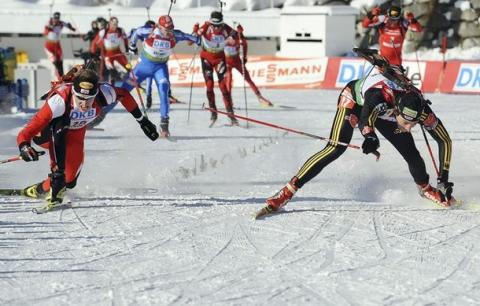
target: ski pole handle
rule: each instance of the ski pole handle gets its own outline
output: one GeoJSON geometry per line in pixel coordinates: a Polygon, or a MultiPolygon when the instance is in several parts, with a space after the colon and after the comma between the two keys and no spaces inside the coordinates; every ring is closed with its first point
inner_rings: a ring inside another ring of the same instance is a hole
{"type": "MultiPolygon", "coordinates": [[[[7,159],[3,160],[0,160],[0,164],[2,164],[16,161],[21,160],[22,160],[22,158],[19,154],[18,156],[11,157],[7,159]]],[[[39,151],[37,152],[38,156],[46,155],[45,154],[46,152],[44,151],[39,151]]]]}

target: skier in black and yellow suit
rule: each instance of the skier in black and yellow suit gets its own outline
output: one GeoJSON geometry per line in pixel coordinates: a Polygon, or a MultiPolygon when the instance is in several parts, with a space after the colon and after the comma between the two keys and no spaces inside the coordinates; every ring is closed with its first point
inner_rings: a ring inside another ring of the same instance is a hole
{"type": "Polygon", "coordinates": [[[449,182],[449,169],[452,151],[452,144],[449,135],[444,126],[420,94],[414,91],[405,91],[384,77],[378,70],[374,69],[365,79],[351,81],[341,92],[338,101],[337,109],[330,136],[331,140],[326,147],[309,158],[294,177],[277,193],[266,200],[267,210],[276,211],[287,203],[293,196],[296,191],[321,172],[323,168],[342,155],[347,147],[335,142],[350,143],[354,129],[357,125],[365,139],[362,145],[362,149],[365,154],[376,153],[379,146],[379,140],[375,132],[375,128],[393,145],[406,161],[414,181],[418,186],[420,195],[444,206],[450,206],[454,201],[452,194],[453,183],[449,182]],[[426,170],[425,163],[417,149],[410,131],[418,123],[423,126],[437,142],[439,148],[440,164],[440,174],[436,189],[429,184],[429,176],[426,170]]]}

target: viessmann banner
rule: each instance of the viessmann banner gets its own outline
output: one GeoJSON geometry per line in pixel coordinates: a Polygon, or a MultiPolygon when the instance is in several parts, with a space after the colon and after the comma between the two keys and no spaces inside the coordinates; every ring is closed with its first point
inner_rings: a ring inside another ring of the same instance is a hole
{"type": "MultiPolygon", "coordinates": [[[[304,59],[287,59],[271,57],[252,57],[247,64],[247,68],[255,84],[260,87],[281,88],[320,88],[325,76],[328,60],[328,58],[304,59]]],[[[177,58],[170,58],[169,64],[170,82],[174,85],[190,86],[193,81],[193,86],[204,86],[204,79],[202,74],[200,61],[197,57],[192,63],[192,57],[177,56],[177,58]]],[[[234,69],[233,76],[233,86],[238,87],[244,87],[243,78],[240,72],[234,69]]],[[[215,80],[218,80],[215,74],[215,80]]]]}
{"type": "MultiPolygon", "coordinates": [[[[372,67],[369,63],[362,59],[356,58],[335,58],[289,59],[273,57],[250,57],[247,67],[253,80],[259,87],[270,88],[313,88],[336,89],[342,88],[351,80],[360,78],[368,74],[372,67]]],[[[417,87],[421,88],[425,92],[465,93],[480,94],[480,62],[471,62],[449,61],[445,65],[439,61],[404,61],[403,65],[407,75],[417,87]]],[[[200,61],[197,56],[192,62],[192,56],[179,56],[169,60],[170,81],[175,86],[190,86],[193,82],[193,86],[204,86],[204,81],[201,69],[200,61]]],[[[234,69],[233,76],[233,85],[240,88],[244,85],[242,75],[234,69]]]]}

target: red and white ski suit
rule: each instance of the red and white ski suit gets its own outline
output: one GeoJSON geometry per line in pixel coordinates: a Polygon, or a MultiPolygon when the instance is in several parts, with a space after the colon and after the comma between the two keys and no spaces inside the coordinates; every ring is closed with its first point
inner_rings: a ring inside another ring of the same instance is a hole
{"type": "MultiPolygon", "coordinates": [[[[59,86],[52,90],[44,105],[40,109],[20,132],[17,137],[17,144],[33,142],[45,149],[48,149],[50,157],[51,169],[63,169],[65,174],[65,181],[68,188],[73,188],[75,185],[83,164],[84,158],[84,143],[85,135],[88,123],[92,121],[100,114],[101,108],[120,101],[127,110],[136,118],[140,118],[142,115],[135,100],[127,90],[115,87],[105,83],[101,83],[99,87],[99,93],[96,97],[91,108],[85,112],[81,111],[75,104],[72,94],[72,83],[66,83],[59,86]],[[65,133],[60,141],[53,135],[58,132],[61,128],[65,133]]],[[[50,178],[48,178],[42,184],[43,190],[48,191],[50,188],[50,178]]]]}
{"type": "Polygon", "coordinates": [[[419,32],[423,31],[423,28],[417,20],[413,16],[410,12],[407,19],[401,18],[398,20],[393,20],[385,15],[375,15],[370,18],[366,16],[362,23],[364,27],[378,27],[379,33],[379,44],[380,54],[386,58],[391,64],[398,65],[402,65],[402,48],[407,30],[409,29],[415,32],[419,32]]]}
{"type": "Polygon", "coordinates": [[[234,67],[238,71],[243,75],[244,74],[245,81],[249,84],[255,94],[255,95],[259,96],[260,94],[259,90],[256,85],[251,78],[250,74],[245,65],[247,61],[248,44],[243,34],[238,31],[238,35],[236,39],[227,42],[224,51],[226,58],[227,70],[226,81],[228,90],[231,92],[232,89],[233,77],[232,75],[234,67]],[[243,60],[240,56],[243,51],[243,60]],[[242,46],[242,50],[240,50],[240,46],[242,46]],[[243,62],[243,68],[242,65],[242,60],[243,62]]]}
{"type": "Polygon", "coordinates": [[[216,71],[218,79],[219,87],[222,93],[223,99],[227,112],[233,112],[233,107],[231,95],[226,83],[225,76],[227,69],[224,49],[227,42],[235,39],[237,34],[231,27],[223,23],[221,27],[214,27],[214,25],[207,21],[202,26],[197,29],[194,28],[194,33],[201,37],[201,48],[200,56],[202,65],[202,69],[207,91],[206,92],[210,108],[216,109],[214,90],[213,70],[216,71]]]}

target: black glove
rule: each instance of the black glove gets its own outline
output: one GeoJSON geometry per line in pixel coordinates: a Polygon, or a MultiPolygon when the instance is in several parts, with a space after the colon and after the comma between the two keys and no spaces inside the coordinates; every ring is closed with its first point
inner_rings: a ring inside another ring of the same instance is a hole
{"type": "Polygon", "coordinates": [[[19,147],[20,155],[23,160],[27,162],[34,161],[38,161],[39,157],[39,153],[33,148],[32,148],[30,144],[26,142],[24,142],[19,145],[19,147]]]}
{"type": "Polygon", "coordinates": [[[147,117],[143,117],[141,121],[139,121],[139,123],[143,131],[147,137],[153,141],[155,141],[159,136],[156,127],[147,117]]]}
{"type": "Polygon", "coordinates": [[[363,143],[362,144],[362,149],[364,154],[369,154],[375,152],[379,147],[380,146],[378,137],[377,136],[374,132],[372,132],[365,135],[364,136],[365,138],[363,143]]]}
{"type": "Polygon", "coordinates": [[[63,193],[66,186],[65,177],[65,176],[64,172],[60,170],[56,170],[49,174],[50,179],[51,193],[51,200],[53,201],[57,201],[61,203],[63,198],[63,193]]]}
{"type": "Polygon", "coordinates": [[[138,48],[135,46],[129,45],[128,49],[129,53],[134,54],[136,55],[138,52],[138,48]]]}
{"type": "Polygon", "coordinates": [[[444,196],[447,201],[451,200],[452,198],[453,188],[454,184],[451,182],[444,181],[440,179],[437,182],[437,188],[440,193],[444,196]]]}

